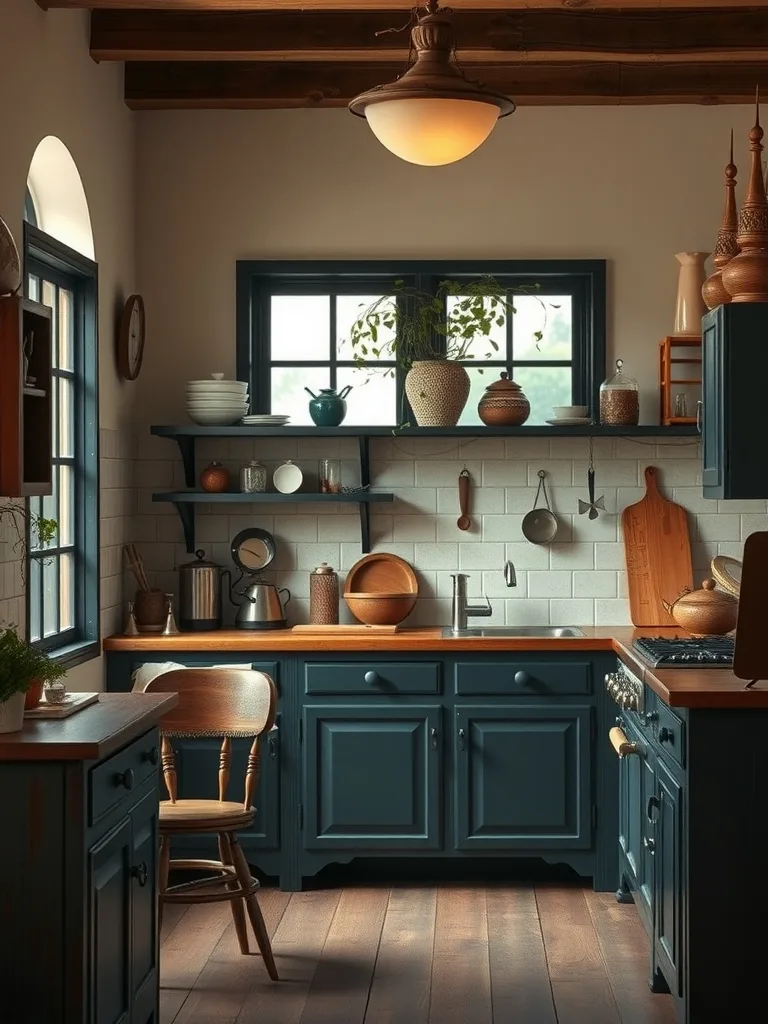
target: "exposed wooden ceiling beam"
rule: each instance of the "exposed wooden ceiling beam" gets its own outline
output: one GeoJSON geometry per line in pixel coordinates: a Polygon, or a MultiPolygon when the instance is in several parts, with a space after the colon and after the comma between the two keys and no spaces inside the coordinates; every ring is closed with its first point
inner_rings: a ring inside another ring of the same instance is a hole
{"type": "MultiPolygon", "coordinates": [[[[194,62],[139,62],[126,64],[125,79],[126,103],[133,109],[247,109],[339,107],[364,90],[393,79],[403,70],[400,63],[365,64],[194,62]]],[[[498,92],[511,96],[519,105],[648,104],[690,103],[701,104],[743,103],[753,101],[756,83],[768,91],[768,63],[708,64],[674,64],[652,63],[616,64],[591,62],[578,65],[522,63],[484,66],[481,73],[484,83],[498,92]]]]}
{"type": "MultiPolygon", "coordinates": [[[[382,10],[391,9],[407,11],[414,5],[410,0],[317,0],[37,0],[38,5],[44,9],[92,9],[115,10],[126,9],[190,11],[241,11],[306,9],[321,10],[382,10]]],[[[704,9],[730,9],[733,0],[642,0],[461,0],[462,10],[502,10],[525,9],[560,10],[634,10],[667,8],[704,9]]],[[[752,0],[750,7],[768,9],[768,0],[752,0]]]]}
{"type": "MultiPolygon", "coordinates": [[[[768,55],[768,10],[739,8],[728,11],[686,11],[584,12],[574,11],[478,12],[456,11],[455,18],[461,63],[499,63],[505,56],[538,62],[563,61],[648,61],[658,58],[677,61],[759,61],[768,55]]],[[[388,61],[408,59],[408,31],[386,31],[404,26],[403,14],[397,11],[317,12],[184,13],[167,11],[146,12],[134,11],[94,11],[91,21],[91,56],[98,61],[191,61],[388,61]]]]}

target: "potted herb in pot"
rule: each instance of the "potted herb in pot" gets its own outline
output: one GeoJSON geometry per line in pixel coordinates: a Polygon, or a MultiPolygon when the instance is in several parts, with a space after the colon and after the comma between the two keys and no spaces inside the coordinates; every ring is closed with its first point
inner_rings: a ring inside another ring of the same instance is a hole
{"type": "Polygon", "coordinates": [[[25,706],[34,707],[39,702],[44,683],[58,679],[66,674],[66,670],[59,664],[51,660],[45,652],[36,649],[19,636],[14,625],[0,629],[0,733],[14,732],[22,729],[25,706]]]}
{"type": "MultiPolygon", "coordinates": [[[[492,338],[493,327],[501,327],[516,310],[510,298],[510,292],[532,293],[536,287],[510,289],[487,275],[473,282],[440,281],[436,292],[426,292],[397,280],[390,295],[379,297],[361,313],[351,326],[350,339],[354,360],[358,366],[375,373],[375,367],[368,362],[370,358],[394,360],[406,372],[405,391],[418,426],[455,426],[465,406],[470,391],[470,378],[461,362],[475,359],[471,344],[478,339],[486,339],[488,348],[485,358],[493,358],[500,345],[492,338]]],[[[535,331],[536,342],[541,341],[542,331],[535,331]]],[[[544,323],[546,309],[542,301],[544,323]]]]}

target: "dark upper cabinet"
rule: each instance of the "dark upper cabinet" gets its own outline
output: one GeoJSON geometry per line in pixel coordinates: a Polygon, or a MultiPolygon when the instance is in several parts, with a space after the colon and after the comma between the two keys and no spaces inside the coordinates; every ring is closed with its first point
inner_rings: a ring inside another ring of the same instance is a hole
{"type": "Polygon", "coordinates": [[[702,319],[703,399],[701,414],[703,494],[706,498],[735,499],[768,498],[768,464],[764,458],[762,418],[768,374],[768,303],[731,303],[712,310],[702,319]]]}

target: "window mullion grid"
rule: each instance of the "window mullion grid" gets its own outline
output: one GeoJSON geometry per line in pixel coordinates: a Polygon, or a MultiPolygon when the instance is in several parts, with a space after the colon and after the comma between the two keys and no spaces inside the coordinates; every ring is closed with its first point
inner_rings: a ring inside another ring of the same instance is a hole
{"type": "Polygon", "coordinates": [[[329,385],[331,389],[335,391],[337,387],[337,292],[330,290],[329,301],[330,305],[329,312],[329,355],[330,359],[329,368],[329,385]]]}

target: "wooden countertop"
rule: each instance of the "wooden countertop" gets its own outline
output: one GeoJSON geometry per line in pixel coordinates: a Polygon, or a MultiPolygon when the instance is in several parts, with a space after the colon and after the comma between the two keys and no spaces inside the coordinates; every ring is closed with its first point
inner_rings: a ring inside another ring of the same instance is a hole
{"type": "Polygon", "coordinates": [[[0,761],[41,761],[98,760],[102,759],[154,726],[164,714],[176,704],[177,694],[101,693],[97,702],[62,720],[26,720],[22,731],[0,735],[0,761]]]}
{"type": "Polygon", "coordinates": [[[148,635],[137,637],[111,636],[102,643],[105,651],[128,651],[143,655],[162,655],[162,660],[172,660],[174,655],[189,651],[225,653],[238,652],[274,653],[295,652],[471,652],[478,653],[540,651],[613,651],[669,705],[693,708],[768,708],[768,682],[758,683],[749,691],[730,669],[652,669],[635,654],[631,645],[634,637],[685,635],[682,630],[665,628],[636,629],[632,627],[581,627],[585,636],[572,638],[492,637],[442,638],[440,627],[405,629],[392,635],[312,635],[285,630],[258,632],[231,630],[180,634],[176,636],[148,635]]]}

